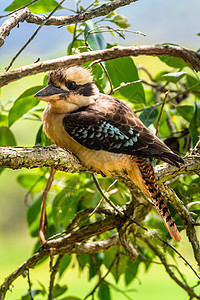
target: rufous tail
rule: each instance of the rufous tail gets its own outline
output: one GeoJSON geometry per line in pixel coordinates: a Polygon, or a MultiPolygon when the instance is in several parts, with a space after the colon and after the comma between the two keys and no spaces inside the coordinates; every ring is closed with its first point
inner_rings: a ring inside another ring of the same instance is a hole
{"type": "Polygon", "coordinates": [[[142,192],[145,192],[148,197],[149,195],[152,200],[166,227],[169,233],[174,240],[180,242],[181,238],[181,236],[172,217],[165,201],[156,181],[156,178],[153,167],[150,161],[148,161],[144,158],[142,157],[137,159],[138,166],[142,175],[142,177],[145,183],[146,189],[147,190],[142,192]]]}

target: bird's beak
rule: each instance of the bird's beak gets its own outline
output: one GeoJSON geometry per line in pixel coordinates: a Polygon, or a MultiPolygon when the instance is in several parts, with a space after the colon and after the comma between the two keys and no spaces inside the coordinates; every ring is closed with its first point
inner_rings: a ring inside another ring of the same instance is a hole
{"type": "Polygon", "coordinates": [[[50,101],[55,101],[62,98],[65,98],[66,95],[69,91],[59,88],[58,88],[51,84],[49,84],[44,88],[39,91],[34,96],[40,100],[49,102],[50,101]]]}

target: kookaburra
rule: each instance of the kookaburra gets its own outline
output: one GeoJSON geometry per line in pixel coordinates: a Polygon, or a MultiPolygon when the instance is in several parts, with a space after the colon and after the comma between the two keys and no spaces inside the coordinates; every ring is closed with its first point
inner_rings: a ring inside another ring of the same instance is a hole
{"type": "Polygon", "coordinates": [[[172,238],[177,241],[181,240],[180,234],[171,216],[157,183],[153,167],[150,159],[154,157],[179,167],[178,163],[183,163],[183,159],[173,152],[158,138],[149,131],[131,109],[130,109],[121,101],[111,96],[99,93],[98,89],[89,70],[78,66],[73,66],[52,71],[48,74],[47,81],[48,85],[37,93],[35,97],[48,103],[43,113],[42,119],[45,133],[56,145],[67,149],[77,156],[84,165],[113,178],[116,174],[121,175],[126,174],[131,181],[140,188],[145,195],[152,199],[172,238]]]}

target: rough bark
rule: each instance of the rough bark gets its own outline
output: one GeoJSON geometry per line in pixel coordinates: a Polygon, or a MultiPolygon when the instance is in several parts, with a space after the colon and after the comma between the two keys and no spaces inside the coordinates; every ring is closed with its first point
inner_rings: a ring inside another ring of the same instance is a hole
{"type": "Polygon", "coordinates": [[[194,51],[179,47],[161,46],[144,45],[142,46],[120,47],[119,46],[108,49],[82,53],[77,54],[68,56],[64,56],[59,58],[36,63],[30,65],[24,66],[14,70],[0,73],[0,87],[4,86],[11,82],[15,81],[27,76],[33,75],[55,69],[72,65],[79,65],[88,62],[97,60],[99,62],[117,58],[122,57],[132,56],[147,55],[155,56],[162,55],[176,57],[181,58],[185,61],[197,71],[200,71],[200,55],[194,51]]]}

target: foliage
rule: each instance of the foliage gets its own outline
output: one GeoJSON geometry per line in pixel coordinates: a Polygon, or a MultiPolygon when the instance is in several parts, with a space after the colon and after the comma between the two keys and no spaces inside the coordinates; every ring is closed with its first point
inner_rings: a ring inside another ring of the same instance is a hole
{"type": "MultiPolygon", "coordinates": [[[[159,126],[159,137],[174,151],[182,156],[197,143],[200,124],[200,106],[198,102],[200,95],[200,78],[183,60],[171,57],[159,57],[164,64],[163,70],[154,76],[145,68],[139,72],[133,58],[122,58],[91,66],[95,81],[100,91],[104,93],[114,92],[114,96],[124,101],[134,110],[139,112],[139,116],[143,123],[153,131],[159,126]],[[161,107],[167,91],[169,91],[162,115],[160,115],[161,107]],[[142,82],[133,83],[140,78],[142,82]],[[133,85],[126,85],[132,81],[133,85]],[[107,75],[103,70],[107,69],[107,75]],[[121,88],[115,91],[120,85],[121,88]],[[158,125],[159,116],[161,117],[158,125]]],[[[79,299],[75,297],[67,296],[67,285],[59,285],[59,281],[64,275],[71,263],[78,264],[80,273],[89,267],[88,281],[99,276],[102,278],[94,291],[96,298],[106,300],[112,299],[111,292],[112,287],[102,275],[105,271],[109,271],[117,284],[124,275],[125,284],[129,286],[136,279],[140,265],[144,264],[146,271],[150,269],[156,254],[142,240],[138,240],[137,245],[138,257],[133,265],[123,250],[116,246],[103,253],[88,255],[90,254],[65,255],[62,260],[58,271],[59,275],[58,283],[54,286],[53,295],[54,299],[79,299]]],[[[90,174],[65,174],[57,171],[48,201],[47,216],[49,225],[48,238],[64,231],[77,213],[89,207],[96,207],[101,197],[97,190],[90,174]]],[[[89,21],[74,25],[70,25],[66,28],[72,35],[72,39],[66,50],[67,54],[109,48],[113,46],[108,42],[109,34],[116,36],[116,28],[124,29],[129,26],[126,18],[114,12],[95,22],[89,21]],[[114,29],[107,25],[111,23],[114,29]],[[104,31],[108,32],[105,36],[104,31]]],[[[24,118],[29,119],[30,122],[41,120],[41,110],[36,108],[39,102],[33,95],[44,86],[34,86],[27,89],[11,104],[8,99],[7,103],[3,104],[0,116],[0,146],[15,145],[17,140],[12,131],[12,125],[24,118]]],[[[28,193],[30,205],[27,211],[27,222],[31,237],[38,237],[38,232],[41,198],[49,173],[49,169],[38,169],[26,172],[18,176],[17,181],[28,193]]],[[[198,201],[199,196],[199,178],[195,176],[187,176],[176,180],[172,187],[185,205],[194,201],[198,201]]],[[[121,183],[117,183],[110,193],[110,200],[117,205],[122,205],[130,200],[130,193],[121,183]]],[[[144,223],[145,227],[159,229],[160,234],[170,239],[162,223],[153,212],[144,223]]],[[[53,1],[38,1],[29,8],[35,13],[44,13],[52,10],[59,3],[53,1]]],[[[45,136],[41,126],[35,138],[37,145],[49,145],[49,141],[45,136]]],[[[29,1],[14,1],[4,11],[11,11],[29,3],[29,1]]],[[[47,295],[47,287],[41,286],[40,290],[32,289],[32,296],[39,295],[45,299],[47,295]]],[[[102,187],[105,191],[114,180],[108,178],[98,177],[102,187]]],[[[190,209],[195,215],[195,220],[198,220],[199,206],[194,204],[190,209]]],[[[108,237],[114,233],[111,231],[96,237],[96,241],[108,237]]],[[[98,214],[94,214],[84,225],[91,224],[98,219],[98,214]]],[[[77,11],[83,10],[82,3],[77,1],[77,11]]],[[[94,8],[98,6],[99,2],[95,0],[89,7],[94,8]]],[[[174,210],[171,210],[178,224],[181,223],[174,210]]],[[[30,299],[30,292],[20,298],[23,299],[30,299]]],[[[39,245],[37,241],[35,250],[39,245]]],[[[125,31],[119,35],[124,35],[125,31]]]]}

